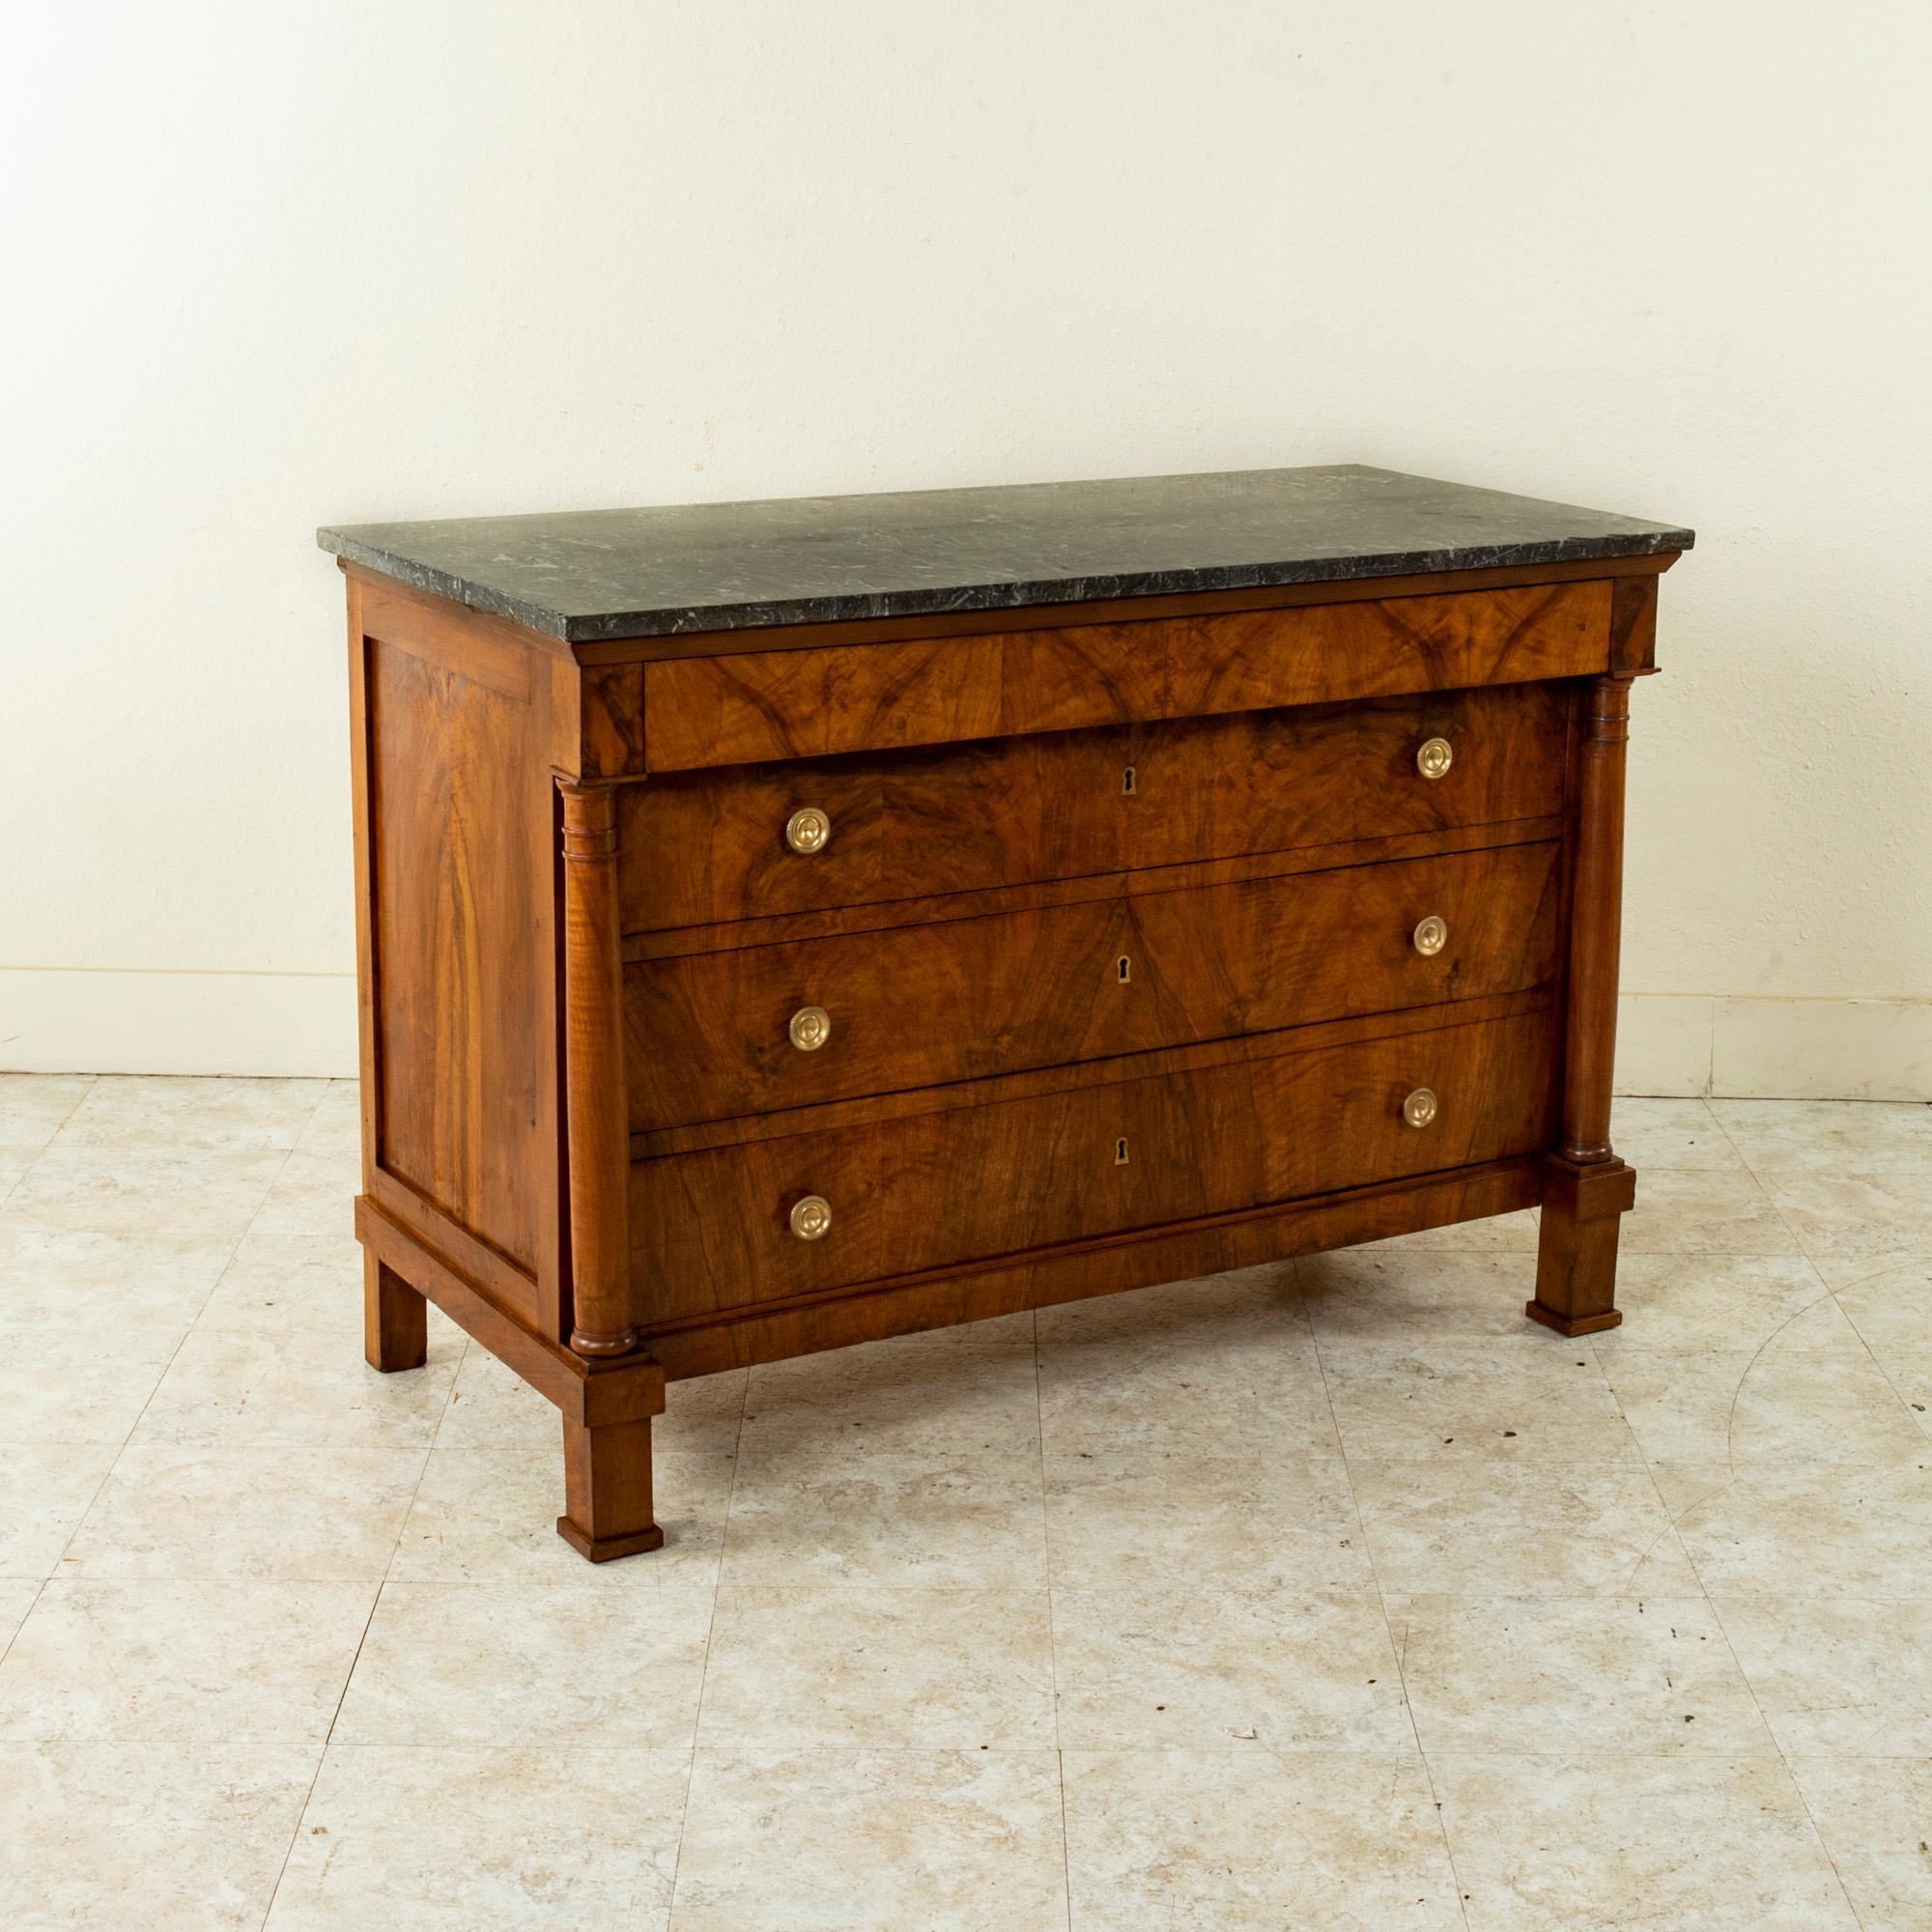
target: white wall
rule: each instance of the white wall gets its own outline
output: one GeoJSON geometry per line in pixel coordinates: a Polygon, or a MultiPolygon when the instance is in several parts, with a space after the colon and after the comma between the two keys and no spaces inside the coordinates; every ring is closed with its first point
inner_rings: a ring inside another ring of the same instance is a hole
{"type": "Polygon", "coordinates": [[[1356,460],[1694,523],[1701,544],[1664,582],[1663,676],[1638,688],[1633,754],[1625,1085],[1647,1091],[1932,1092],[1932,646],[1927,624],[1927,11],[1920,5],[1369,4],[236,4],[36,9],[11,26],[2,99],[6,611],[0,631],[0,1065],[345,1072],[354,1066],[346,705],[338,575],[310,543],[319,522],[1356,460]]]}

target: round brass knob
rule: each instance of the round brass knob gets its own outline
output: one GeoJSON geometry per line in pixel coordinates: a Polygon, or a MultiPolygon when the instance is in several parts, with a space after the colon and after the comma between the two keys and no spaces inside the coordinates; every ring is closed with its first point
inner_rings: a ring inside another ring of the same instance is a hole
{"type": "Polygon", "coordinates": [[[1412,934],[1412,943],[1417,952],[1426,957],[1434,956],[1442,951],[1447,942],[1448,932],[1445,921],[1438,916],[1431,915],[1423,919],[1415,927],[1412,934]]]}
{"type": "Polygon", "coordinates": [[[1436,1116],[1438,1108],[1437,1097],[1432,1090],[1425,1087],[1416,1089],[1407,1095],[1403,1105],[1403,1116],[1407,1124],[1418,1129],[1428,1127],[1436,1116]]]}
{"type": "Polygon", "coordinates": [[[791,1043],[801,1051],[813,1051],[823,1046],[830,1037],[831,1020],[826,1010],[816,1006],[806,1006],[790,1016],[788,1031],[791,1043]]]}
{"type": "Polygon", "coordinates": [[[1453,749],[1445,738],[1437,736],[1426,740],[1419,748],[1416,754],[1417,769],[1425,780],[1437,781],[1447,774],[1453,762],[1453,749]]]}
{"type": "Polygon", "coordinates": [[[828,1201],[816,1195],[809,1195],[796,1202],[789,1211],[790,1231],[800,1239],[810,1241],[820,1239],[829,1232],[832,1222],[832,1212],[828,1201]]]}
{"type": "Polygon", "coordinates": [[[818,852],[828,843],[833,826],[828,814],[818,808],[805,807],[795,810],[787,820],[784,831],[785,842],[794,852],[809,855],[818,852]]]}

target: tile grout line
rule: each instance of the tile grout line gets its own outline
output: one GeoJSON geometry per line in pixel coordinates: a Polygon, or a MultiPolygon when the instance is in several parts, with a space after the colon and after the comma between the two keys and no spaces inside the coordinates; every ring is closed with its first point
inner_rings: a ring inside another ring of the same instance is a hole
{"type": "Polygon", "coordinates": [[[1384,1622],[1384,1631],[1396,1667],[1405,1714],[1408,1717],[1418,1757],[1424,1770],[1439,1835],[1455,1888],[1459,1912],[1465,1928],[1470,1925],[1466,1896],[1449,1839],[1443,1804],[1436,1783],[1435,1770],[1421,1741],[1412,1702],[1407,1690],[1403,1646],[1398,1646],[1365,1518],[1362,1513],[1321,1350],[1319,1330],[1307,1307],[1301,1282],[1299,1260],[1291,1258],[1290,1267],[1308,1331],[1346,1479],[1350,1488],[1351,1509],[1384,1622]]]}
{"type": "Polygon", "coordinates": [[[1063,1882],[1068,1932],[1073,1932],[1073,1912],[1064,1741],[1061,1730],[1061,1695],[1058,1677],[1057,1641],[1057,1600],[1053,1573],[1050,1520],[1047,1505],[1047,1483],[1044,1454],[1044,1427],[1037,1307],[1030,1311],[1035,1377],[1036,1435],[1040,1481],[1042,1549],[1047,1561],[1043,1577],[1047,1600],[1049,1650],[1049,1681],[1055,1739],[1056,1776],[1059,1793],[1063,1852],[1063,1882]]]}
{"type": "Polygon", "coordinates": [[[20,1172],[0,1196],[0,1208],[7,1204],[34,1167],[50,1147],[99,1082],[99,1075],[86,1076],[87,1084],[56,1124],[53,1129],[35,1151],[20,1172]]]}
{"type": "Polygon", "coordinates": [[[742,1450],[742,1437],[755,1365],[748,1368],[740,1403],[738,1432],[734,1438],[732,1473],[721,1533],[718,1562],[712,1584],[712,1605],[707,1621],[704,1653],[701,1662],[689,1749],[686,1789],[680,1814],[666,1918],[668,1927],[675,1917],[675,1896],[681,1869],[683,1847],[688,1826],[709,1665],[729,1536],[731,1510],[735,1499],[742,1450]]]}

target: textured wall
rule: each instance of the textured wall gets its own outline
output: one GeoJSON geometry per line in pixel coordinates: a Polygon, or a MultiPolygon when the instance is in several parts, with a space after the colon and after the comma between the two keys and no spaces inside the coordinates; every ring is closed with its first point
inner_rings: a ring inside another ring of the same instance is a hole
{"type": "Polygon", "coordinates": [[[1636,695],[1626,987],[1638,993],[1922,1001],[1932,996],[1932,647],[1927,622],[1926,122],[1919,94],[1932,38],[1922,7],[1390,5],[673,4],[186,5],[40,10],[11,30],[4,107],[8,353],[0,360],[8,596],[0,745],[0,1028],[17,1065],[128,1061],[106,998],[59,968],[218,976],[201,1003],[150,988],[176,1061],[224,1065],[213,1015],[249,1002],[271,1049],[275,976],[291,976],[290,1060],[347,1054],[353,950],[339,580],[309,540],[316,522],[1355,460],[1692,522],[1701,547],[1665,580],[1664,675],[1636,695]]]}

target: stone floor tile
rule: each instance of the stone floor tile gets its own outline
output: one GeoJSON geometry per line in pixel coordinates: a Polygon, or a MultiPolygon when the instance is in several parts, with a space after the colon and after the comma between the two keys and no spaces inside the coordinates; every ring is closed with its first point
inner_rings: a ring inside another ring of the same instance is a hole
{"type": "Polygon", "coordinates": [[[1655,1470],[1697,1576],[1709,1593],[1915,1597],[1926,1593],[1932,1560],[1932,1456],[1921,1465],[1871,1468],[1838,1463],[1755,1468],[1737,1475],[1724,1465],[1659,1465],[1655,1470]]]}
{"type": "Polygon", "coordinates": [[[1361,1755],[1270,1752],[1258,1741],[1242,1750],[1065,1753],[1065,1821],[1073,1925],[1085,1932],[1274,1932],[1321,1927],[1322,1932],[1462,1932],[1464,1921],[1423,1761],[1413,1750],[1361,1755]]]}
{"type": "Polygon", "coordinates": [[[344,1928],[406,1928],[411,1932],[660,1932],[667,1926],[691,1761],[688,1751],[573,1747],[548,1749],[336,1746],[327,1751],[268,1918],[266,1932],[344,1932],[344,1928]]]}
{"type": "Polygon", "coordinates": [[[97,1079],[58,1131],[58,1145],[194,1151],[226,1152],[293,1149],[325,1094],[326,1081],[306,1079],[202,1078],[106,1075],[97,1079]]]}
{"type": "Polygon", "coordinates": [[[1910,1103],[1722,1099],[1710,1102],[1712,1111],[1749,1166],[1760,1173],[1790,1169],[1866,1173],[1889,1171],[1932,1175],[1932,1105],[1910,1103]]]}
{"type": "Polygon", "coordinates": [[[42,1585],[36,1579],[14,1579],[0,1577],[0,1657],[4,1653],[39,1595],[42,1585]]]}
{"type": "Polygon", "coordinates": [[[297,1151],[287,1156],[236,1255],[239,1261],[290,1253],[305,1254],[333,1252],[359,1255],[354,1233],[354,1202],[360,1189],[360,1163],[347,1156],[318,1154],[297,1151]]]}
{"type": "Polygon", "coordinates": [[[1910,1464],[1926,1460],[1932,1448],[1915,1414],[1839,1312],[1830,1301],[1816,1313],[1830,1323],[1836,1340],[1829,1349],[1770,1344],[1757,1351],[1686,1351],[1620,1350],[1608,1358],[1605,1372],[1639,1444],[1651,1462],[1725,1463],[1735,1471],[1822,1463],[1910,1464]]]}
{"type": "Polygon", "coordinates": [[[1775,1757],[1725,1759],[1624,1754],[1584,1758],[1466,1755],[1429,1753],[1450,1852],[1468,1903],[1468,1924],[1482,1932],[1579,1932],[1582,1927],[1640,1932],[1859,1932],[1858,1924],[1784,1764],[1775,1757]]]}
{"type": "Polygon", "coordinates": [[[577,1590],[597,1586],[638,1591],[714,1577],[723,1546],[733,1466],[728,1455],[653,1455],[653,1488],[657,1520],[667,1538],[662,1548],[635,1560],[590,1565],[556,1533],[555,1520],[566,1505],[559,1428],[552,1408],[552,1437],[542,1449],[446,1449],[440,1444],[431,1452],[402,1531],[389,1576],[405,1582],[542,1582],[577,1590]]]}
{"type": "Polygon", "coordinates": [[[1921,1932],[1932,1923],[1932,1762],[1903,1763],[1896,1758],[1798,1757],[1791,1760],[1791,1771],[1864,1932],[1921,1932]]]}
{"type": "Polygon", "coordinates": [[[329,1081],[296,1145],[301,1152],[327,1156],[359,1159],[361,1149],[361,1129],[359,1082],[351,1079],[329,1081]]]}
{"type": "Polygon", "coordinates": [[[379,1579],[387,1569],[426,1459],[420,1449],[322,1448],[307,1444],[225,1442],[210,1446],[149,1440],[124,1449],[71,1538],[61,1565],[64,1575],[189,1579],[275,1578],[286,1580],[379,1579]]]}
{"type": "Polygon", "coordinates": [[[1054,1662],[1062,1745],[1070,1749],[1263,1748],[1269,1751],[1402,1749],[1414,1744],[1380,1597],[1193,1590],[1170,1586],[1053,1592],[1054,1662]]]}
{"type": "Polygon", "coordinates": [[[458,1584],[389,1582],[384,1586],[330,1740],[342,1745],[614,1746],[686,1748],[692,1741],[711,1618],[712,1590],[708,1582],[672,1586],[571,1590],[544,1584],[458,1584]]]}
{"type": "Polygon", "coordinates": [[[1045,1590],[940,1590],[868,1587],[772,1588],[725,1585],[718,1593],[699,1737],[705,1747],[962,1749],[1047,1747],[1054,1744],[1050,1614],[1045,1590]]]}
{"type": "Polygon", "coordinates": [[[1924,1174],[1879,1171],[1847,1174],[1792,1169],[1766,1174],[1763,1183],[1804,1249],[1813,1256],[1932,1250],[1932,1183],[1924,1174]]]}
{"type": "Polygon", "coordinates": [[[1064,1932],[1067,1922],[1059,1766],[1051,1750],[704,1749],[696,1754],[678,1866],[671,1932],[1064,1932]]]}
{"type": "Polygon", "coordinates": [[[155,1393],[185,1336],[185,1330],[136,1326],[104,1332],[85,1356],[85,1373],[51,1374],[47,1351],[51,1336],[47,1328],[0,1323],[0,1457],[9,1442],[117,1445],[128,1436],[155,1393]]]}
{"type": "Polygon", "coordinates": [[[1932,1762],[1932,1598],[1873,1600],[1845,1597],[1717,1594],[1712,1600],[1776,1741],[1786,1755],[1888,1756],[1932,1762]]]}
{"type": "Polygon", "coordinates": [[[1746,1164],[1707,1101],[1694,1098],[1643,1098],[1620,1096],[1613,1103],[1610,1137],[1617,1153],[1642,1175],[1656,1170],[1738,1171],[1746,1164]]]}
{"type": "Polygon", "coordinates": [[[1590,1598],[1696,1595],[1699,1588],[1650,1475],[1641,1463],[1597,1466],[1491,1461],[1450,1463],[1435,1460],[1381,1463],[1351,1459],[1350,1467],[1378,1580],[1388,1593],[1590,1598]]]}
{"type": "Polygon", "coordinates": [[[48,1442],[0,1444],[0,1577],[37,1580],[52,1573],[106,1478],[120,1449],[114,1444],[77,1445],[48,1442]]]}
{"type": "Polygon", "coordinates": [[[1600,1359],[1606,1364],[1626,1350],[1754,1350],[1777,1336],[1782,1347],[1829,1346],[1837,1333],[1828,1304],[1829,1290],[1810,1262],[1801,1255],[1664,1255],[1633,1253],[1620,1255],[1615,1298],[1624,1318],[1621,1325],[1590,1338],[1600,1359]]]}
{"type": "Polygon", "coordinates": [[[1157,1580],[1203,1586],[1351,1592],[1374,1587],[1375,1580],[1345,1462],[1338,1456],[1188,1453],[1157,1445],[1116,1452],[1048,1450],[1045,1466],[1050,1580],[1058,1587],[1101,1588],[1157,1580]]]}
{"type": "Polygon", "coordinates": [[[1037,1587],[1046,1574],[1046,1524],[1040,1456],[1037,1447],[947,1452],[905,1447],[888,1455],[872,1445],[856,1452],[838,1437],[824,1445],[752,1443],[738,1458],[722,1574],[726,1583],[783,1585],[857,1583],[946,1588],[1037,1587]]]}
{"type": "Polygon", "coordinates": [[[253,1747],[201,1742],[192,1744],[0,1744],[0,1923],[16,1932],[258,1932],[298,1825],[321,1746],[253,1747]]]}
{"type": "Polygon", "coordinates": [[[1540,1334],[1480,1347],[1430,1341],[1421,1345],[1346,1340],[1322,1343],[1321,1363],[1338,1429],[1348,1457],[1385,1461],[1433,1458],[1442,1463],[1500,1461],[1602,1464],[1638,1461],[1637,1446],[1593,1351],[1540,1334]]]}
{"type": "Polygon", "coordinates": [[[1303,1258],[1296,1264],[1308,1318],[1320,1342],[1378,1342],[1392,1347],[1479,1346],[1498,1341],[1534,1343],[1548,1332],[1532,1326],[1522,1310],[1533,1290],[1534,1269],[1521,1256],[1442,1251],[1409,1251],[1379,1246],[1340,1251],[1303,1258]]]}
{"type": "Polygon", "coordinates": [[[1751,1173],[1657,1169],[1638,1174],[1634,1208],[1622,1218],[1620,1254],[1731,1255],[1796,1254],[1800,1246],[1764,1187],[1751,1173]]]}
{"type": "Polygon", "coordinates": [[[179,1336],[195,1321],[222,1275],[233,1247],[233,1239],[137,1233],[114,1234],[26,1226],[0,1216],[0,1325],[38,1325],[59,1329],[88,1353],[133,1329],[160,1329],[179,1336]]]}
{"type": "Polygon", "coordinates": [[[34,1151],[47,1145],[83,1099],[97,1076],[87,1075],[14,1073],[0,1073],[0,1144],[34,1151]]]}
{"type": "Polygon", "coordinates": [[[1030,1318],[903,1336],[755,1367],[751,1372],[742,1413],[742,1446],[808,1449],[830,1442],[869,1447],[885,1455],[909,1450],[942,1451],[1037,1450],[1039,1405],[1030,1318]]]}
{"type": "Polygon", "coordinates": [[[237,1334],[204,1322],[184,1341],[140,1417],[137,1438],[191,1445],[296,1443],[327,1448],[428,1449],[448,1401],[465,1338],[441,1323],[422,1369],[391,1374],[378,1372],[335,1334],[305,1327],[237,1334]]]}
{"type": "Polygon", "coordinates": [[[39,1149],[0,1143],[0,1204],[4,1202],[26,1174],[39,1154],[39,1149]]]}
{"type": "Polygon", "coordinates": [[[1391,1599],[1387,1611],[1418,1736],[1424,1750],[1485,1753],[1626,1753],[1746,1756],[1776,1753],[1773,1742],[1719,1622],[1703,1597],[1591,1601],[1427,1597],[1391,1599]]]}
{"type": "Polygon", "coordinates": [[[262,1207],[270,1185],[290,1156],[278,1151],[182,1152],[53,1144],[42,1154],[5,1201],[4,1221],[16,1228],[238,1240],[262,1207]]]}
{"type": "Polygon", "coordinates": [[[46,1583],[0,1666],[0,1738],[17,1742],[74,1741],[251,1743],[321,1743],[326,1739],[375,1598],[374,1584],[104,1582],[57,1577],[46,1583]]]}

